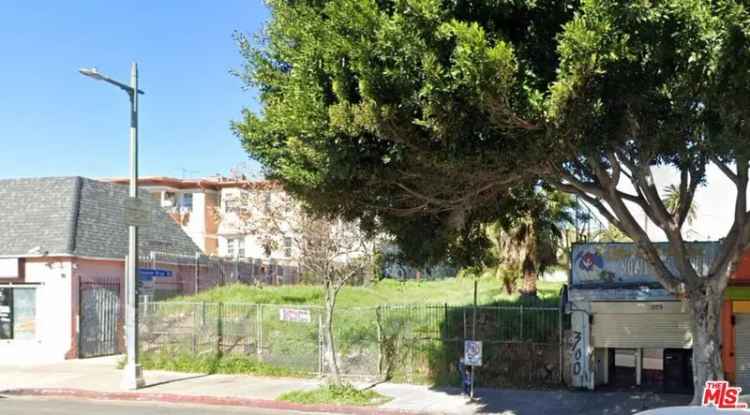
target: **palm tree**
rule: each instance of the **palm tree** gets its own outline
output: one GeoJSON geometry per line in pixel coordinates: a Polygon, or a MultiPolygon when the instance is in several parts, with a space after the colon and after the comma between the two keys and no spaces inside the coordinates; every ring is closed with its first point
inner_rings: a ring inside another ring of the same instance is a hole
{"type": "Polygon", "coordinates": [[[508,291],[512,290],[511,278],[523,275],[522,295],[536,296],[536,284],[538,275],[542,274],[548,267],[559,263],[560,250],[564,236],[564,228],[575,223],[572,214],[575,203],[569,195],[557,192],[540,192],[535,194],[527,214],[523,216],[499,223],[489,228],[499,262],[497,275],[501,276],[508,291]]]}
{"type": "MultiPolygon", "coordinates": [[[[673,184],[664,187],[663,190],[662,202],[671,215],[675,215],[675,214],[679,208],[681,192],[679,188],[673,184]]],[[[688,210],[686,219],[688,224],[692,224],[697,217],[698,206],[694,201],[688,210]]]]}
{"type": "Polygon", "coordinates": [[[611,224],[607,224],[609,225],[605,228],[600,229],[593,234],[593,240],[597,242],[631,242],[632,240],[619,229],[611,224]]]}

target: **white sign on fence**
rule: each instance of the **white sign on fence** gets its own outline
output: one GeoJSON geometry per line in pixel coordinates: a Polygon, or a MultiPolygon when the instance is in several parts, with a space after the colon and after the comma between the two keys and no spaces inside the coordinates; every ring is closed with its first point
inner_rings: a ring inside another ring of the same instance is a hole
{"type": "Polygon", "coordinates": [[[280,316],[280,320],[285,321],[311,323],[311,315],[309,310],[305,309],[282,308],[279,310],[280,316]]]}
{"type": "Polygon", "coordinates": [[[465,353],[464,360],[466,366],[482,366],[482,341],[474,341],[466,340],[465,343],[465,353]]]}

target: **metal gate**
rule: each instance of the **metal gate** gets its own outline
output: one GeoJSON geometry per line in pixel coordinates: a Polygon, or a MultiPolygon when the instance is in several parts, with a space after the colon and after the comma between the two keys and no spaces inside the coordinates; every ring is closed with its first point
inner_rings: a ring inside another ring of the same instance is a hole
{"type": "Polygon", "coordinates": [[[750,390],[750,314],[735,314],[735,345],[736,367],[736,382],[737,386],[741,386],[744,390],[750,390]]]}
{"type": "Polygon", "coordinates": [[[99,280],[97,281],[81,281],[79,288],[79,357],[83,358],[111,355],[118,353],[118,327],[120,320],[120,280],[99,280]]]}

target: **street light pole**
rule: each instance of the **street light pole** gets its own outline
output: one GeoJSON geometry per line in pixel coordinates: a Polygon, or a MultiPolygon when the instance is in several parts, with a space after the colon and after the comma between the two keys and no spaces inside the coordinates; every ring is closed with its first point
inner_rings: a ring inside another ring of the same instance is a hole
{"type": "MultiPolygon", "coordinates": [[[[145,385],[138,357],[138,308],[136,291],[138,248],[138,227],[129,223],[129,242],[127,272],[126,295],[127,362],[122,382],[122,388],[130,390],[135,390],[145,385]]],[[[138,173],[138,92],[138,74],[137,63],[132,63],[130,86],[132,91],[129,95],[131,106],[130,141],[130,173],[129,196],[134,199],[138,199],[137,189],[138,173]]]]}
{"type": "MultiPolygon", "coordinates": [[[[135,390],[145,385],[141,368],[138,357],[138,308],[136,292],[138,248],[138,230],[136,225],[129,223],[128,228],[129,235],[128,246],[128,255],[126,259],[125,286],[126,294],[125,319],[127,359],[121,386],[124,390],[135,390]]],[[[81,69],[80,73],[91,78],[104,81],[119,87],[128,93],[130,101],[130,146],[129,168],[130,172],[129,193],[132,202],[137,206],[138,154],[138,95],[143,93],[138,87],[138,72],[137,65],[134,61],[131,68],[131,77],[129,86],[113,80],[101,74],[95,69],[81,69]]]]}

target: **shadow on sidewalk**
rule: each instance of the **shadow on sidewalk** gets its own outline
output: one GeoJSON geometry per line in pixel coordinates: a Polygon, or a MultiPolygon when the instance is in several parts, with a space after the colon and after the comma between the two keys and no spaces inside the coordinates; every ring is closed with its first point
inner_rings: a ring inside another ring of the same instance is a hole
{"type": "MultiPolygon", "coordinates": [[[[619,415],[631,414],[660,407],[684,405],[689,403],[691,396],[678,394],[666,394],[647,392],[615,392],[593,391],[573,391],[564,389],[550,390],[535,390],[478,388],[475,392],[475,398],[472,402],[466,397],[466,405],[475,405],[475,413],[494,413],[520,415],[561,415],[566,414],[591,415],[596,414],[619,415]]],[[[462,389],[457,387],[432,387],[431,390],[437,391],[456,396],[462,395],[462,389]]]]}
{"type": "Polygon", "coordinates": [[[207,377],[212,375],[208,374],[201,374],[199,375],[194,375],[183,377],[152,383],[146,385],[141,389],[146,389],[158,386],[179,382],[202,378],[207,377]]]}

